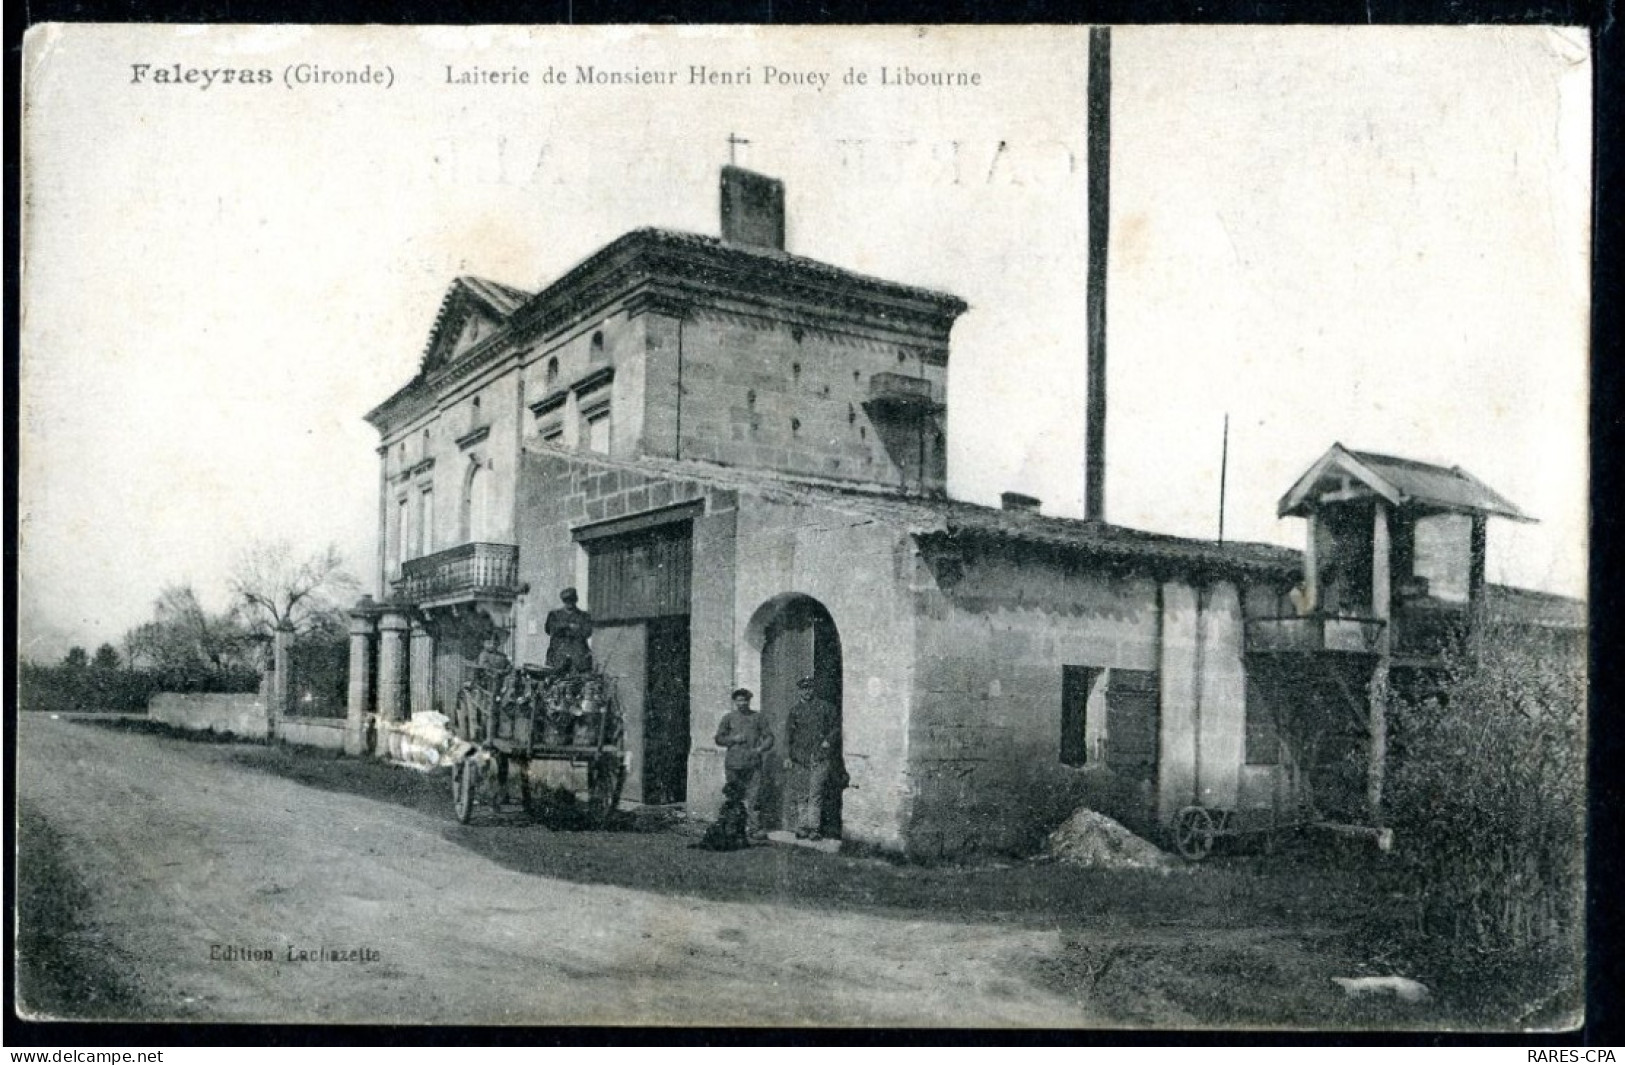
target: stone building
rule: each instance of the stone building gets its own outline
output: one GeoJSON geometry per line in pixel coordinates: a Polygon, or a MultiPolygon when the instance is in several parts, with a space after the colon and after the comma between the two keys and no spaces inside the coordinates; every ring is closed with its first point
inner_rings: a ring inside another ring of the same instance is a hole
{"type": "MultiPolygon", "coordinates": [[[[367,415],[380,434],[378,593],[354,612],[351,703],[356,745],[371,714],[387,721],[450,707],[483,640],[494,634],[515,662],[543,661],[543,620],[566,585],[578,588],[597,625],[593,652],[619,685],[632,757],[625,798],[710,813],[720,800],[722,756],[711,740],[733,687],[750,687],[779,734],[798,678],[806,674],[841,712],[841,754],[849,781],[829,826],[850,842],[922,856],[1028,849],[1081,801],[1146,832],[1169,826],[1189,806],[1276,816],[1299,793],[1270,696],[1255,660],[1340,658],[1337,623],[1308,632],[1304,556],[1281,547],[1185,539],[1040,514],[1038,501],[1011,493],[997,509],[948,499],[944,437],[951,330],[967,305],[957,297],[853,273],[785,251],[782,184],[730,166],[721,175],[721,238],[651,229],[624,234],[536,294],[465,276],[447,291],[416,378],[367,415]]],[[[1293,503],[1308,514],[1336,490],[1368,491],[1333,478],[1293,503]]],[[[1482,518],[1482,499],[1431,500],[1482,518]]],[[[768,821],[782,816],[782,801],[768,788],[768,821]]]]}

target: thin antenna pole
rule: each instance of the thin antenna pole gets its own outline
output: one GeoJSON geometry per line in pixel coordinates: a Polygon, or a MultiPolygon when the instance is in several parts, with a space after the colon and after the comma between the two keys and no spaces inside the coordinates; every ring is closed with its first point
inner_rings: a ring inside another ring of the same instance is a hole
{"type": "Polygon", "coordinates": [[[1221,471],[1218,516],[1218,542],[1222,544],[1224,540],[1228,445],[1228,412],[1224,414],[1223,432],[1221,450],[1221,471]]]}

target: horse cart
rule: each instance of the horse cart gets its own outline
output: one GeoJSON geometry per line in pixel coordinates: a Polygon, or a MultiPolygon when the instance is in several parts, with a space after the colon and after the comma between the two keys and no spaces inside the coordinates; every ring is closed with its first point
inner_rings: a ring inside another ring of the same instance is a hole
{"type": "Polygon", "coordinates": [[[468,746],[452,765],[453,806],[459,823],[469,823],[482,803],[498,814],[513,797],[509,786],[517,781],[518,799],[527,814],[535,814],[530,767],[532,761],[563,763],[586,771],[589,821],[602,826],[618,805],[626,770],[623,724],[613,678],[601,672],[570,672],[527,665],[514,669],[471,668],[472,677],[459,691],[451,723],[452,731],[468,746]]]}

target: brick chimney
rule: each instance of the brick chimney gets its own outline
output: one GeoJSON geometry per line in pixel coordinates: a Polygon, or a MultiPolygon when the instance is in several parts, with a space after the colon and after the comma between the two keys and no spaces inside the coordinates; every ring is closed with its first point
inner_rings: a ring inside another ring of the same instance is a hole
{"type": "Polygon", "coordinates": [[[784,186],[783,181],[727,164],[721,171],[720,194],[721,234],[724,242],[781,250],[785,248],[784,186]]]}

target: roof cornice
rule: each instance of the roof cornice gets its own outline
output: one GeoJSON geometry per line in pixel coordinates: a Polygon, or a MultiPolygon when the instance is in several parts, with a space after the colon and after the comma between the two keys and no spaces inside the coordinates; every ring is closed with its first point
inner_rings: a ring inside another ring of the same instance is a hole
{"type": "Polygon", "coordinates": [[[945,362],[949,331],[968,305],[955,295],[870,277],[807,258],[733,244],[700,235],[657,229],[638,229],[621,236],[566,272],[561,278],[519,306],[503,326],[448,364],[423,372],[365,417],[379,432],[432,406],[432,397],[450,385],[540,339],[554,336],[624,300],[639,298],[641,311],[684,314],[687,307],[742,303],[792,312],[803,319],[890,335],[930,350],[936,362],[945,362]]]}

